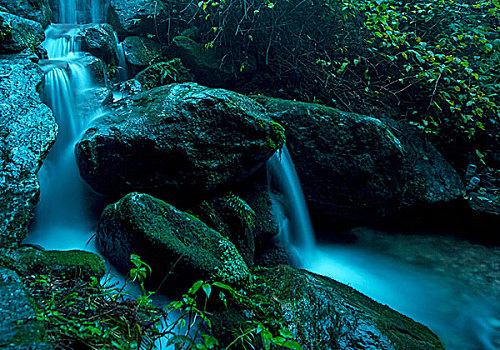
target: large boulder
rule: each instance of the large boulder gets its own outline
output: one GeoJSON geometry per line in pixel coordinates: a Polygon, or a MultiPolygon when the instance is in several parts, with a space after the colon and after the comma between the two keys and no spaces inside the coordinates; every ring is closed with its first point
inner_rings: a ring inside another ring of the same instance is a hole
{"type": "Polygon", "coordinates": [[[162,53],[161,50],[161,46],[154,40],[137,36],[126,37],[122,44],[124,54],[127,65],[133,72],[137,72],[161,60],[162,53]]]}
{"type": "Polygon", "coordinates": [[[122,271],[129,271],[131,254],[137,254],[152,267],[152,281],[170,295],[181,291],[199,279],[209,279],[223,281],[227,283],[238,283],[246,280],[249,275],[248,268],[235,246],[218,232],[212,229],[192,215],[181,211],[169,204],[145,194],[131,193],[115,203],[108,206],[104,211],[98,225],[96,241],[99,249],[115,267],[122,271]]]}
{"type": "Polygon", "coordinates": [[[81,49],[86,52],[90,53],[94,56],[101,59],[108,64],[117,65],[117,47],[118,43],[112,27],[108,24],[89,24],[81,27],[77,36],[81,43],[81,49]]]}
{"type": "Polygon", "coordinates": [[[37,344],[42,341],[45,335],[45,331],[42,323],[36,319],[36,315],[28,297],[24,290],[24,287],[18,275],[13,271],[4,268],[0,268],[0,348],[9,347],[13,349],[29,348],[30,349],[50,349],[50,347],[44,347],[37,344]]]}
{"type": "Polygon", "coordinates": [[[343,222],[368,223],[381,218],[417,208],[433,208],[460,200],[463,196],[463,187],[460,177],[433,146],[411,127],[401,122],[350,113],[316,104],[305,103],[262,97],[256,97],[272,114],[273,119],[285,126],[288,146],[291,153],[313,217],[317,223],[327,224],[343,222]]]}
{"type": "Polygon", "coordinates": [[[52,12],[50,8],[48,0],[18,0],[14,1],[10,0],[0,0],[0,7],[2,7],[8,12],[15,15],[38,22],[44,27],[48,26],[51,21],[52,12]]]}
{"type": "Polygon", "coordinates": [[[351,349],[409,349],[416,350],[445,349],[438,338],[426,327],[395,311],[370,299],[350,287],[330,279],[283,265],[272,269],[257,269],[255,273],[258,279],[249,296],[257,295],[264,311],[256,312],[252,309],[233,307],[212,315],[212,324],[216,334],[225,344],[228,339],[234,339],[234,330],[245,331],[242,325],[248,324],[249,319],[255,322],[259,315],[270,315],[286,327],[304,350],[351,349]]]}
{"type": "Polygon", "coordinates": [[[42,27],[40,23],[14,15],[4,12],[0,12],[0,54],[5,53],[13,53],[20,52],[26,49],[30,49],[34,52],[39,45],[43,42],[45,35],[42,27]]]}
{"type": "Polygon", "coordinates": [[[192,77],[188,70],[183,65],[180,59],[177,58],[169,61],[157,63],[150,66],[138,73],[135,78],[141,85],[143,90],[148,90],[157,87],[173,83],[181,83],[193,81],[192,77]]]}
{"type": "Polygon", "coordinates": [[[109,115],[96,119],[76,146],[76,154],[81,175],[97,192],[110,195],[124,194],[134,191],[139,191],[158,194],[163,198],[174,199],[180,201],[193,200],[230,187],[251,176],[284,142],[283,128],[268,118],[261,106],[245,96],[226,90],[208,88],[192,83],[162,86],[124,99],[112,105],[109,115]]]}
{"type": "Polygon", "coordinates": [[[18,243],[27,236],[27,228],[32,216],[34,207],[38,200],[39,194],[39,188],[37,173],[50,148],[55,141],[57,133],[57,125],[49,108],[41,102],[39,95],[39,88],[43,78],[43,73],[39,66],[31,62],[28,56],[19,55],[0,57],[0,225],[0,247],[18,243]]]}
{"type": "Polygon", "coordinates": [[[164,28],[169,17],[164,2],[153,0],[110,0],[109,11],[109,22],[120,36],[137,35],[144,35],[148,34],[155,35],[165,32],[164,28]]]}

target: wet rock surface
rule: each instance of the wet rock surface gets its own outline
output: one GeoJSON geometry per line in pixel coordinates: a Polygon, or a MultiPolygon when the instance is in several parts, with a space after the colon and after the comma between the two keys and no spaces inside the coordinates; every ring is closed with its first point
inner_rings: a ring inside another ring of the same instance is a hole
{"type": "Polygon", "coordinates": [[[43,29],[40,23],[14,15],[4,12],[0,12],[0,54],[11,53],[16,53],[28,49],[35,51],[36,47],[41,44],[45,37],[43,29]]]}
{"type": "Polygon", "coordinates": [[[179,201],[192,200],[236,184],[251,176],[284,143],[283,127],[267,118],[261,106],[245,96],[225,90],[208,88],[195,84],[173,84],[147,91],[122,100],[112,105],[110,114],[95,120],[76,146],[76,154],[81,175],[96,191],[110,195],[125,194],[131,191],[143,191],[179,201]]]}
{"type": "Polygon", "coordinates": [[[8,269],[0,268],[0,348],[24,349],[23,348],[36,349],[51,348],[47,345],[39,344],[43,339],[44,335],[44,329],[42,323],[36,320],[35,312],[24,290],[24,287],[18,275],[14,272],[8,269]]]}
{"type": "Polygon", "coordinates": [[[28,19],[38,22],[44,27],[50,24],[52,13],[49,4],[49,0],[18,0],[14,1],[10,0],[0,0],[0,7],[4,7],[5,11],[12,14],[28,19]]]}
{"type": "Polygon", "coordinates": [[[128,271],[130,267],[129,259],[131,254],[139,254],[153,269],[152,279],[155,287],[161,287],[164,292],[170,295],[182,292],[198,279],[210,279],[219,280],[229,283],[240,283],[250,276],[248,268],[235,246],[218,232],[212,229],[192,215],[181,211],[169,204],[145,194],[132,193],[106,208],[99,222],[97,233],[97,246],[113,265],[123,271],[128,271]]]}
{"type": "MultiPolygon", "coordinates": [[[[260,279],[256,287],[257,293],[269,299],[270,314],[273,314],[284,323],[304,349],[444,349],[438,338],[426,327],[387,307],[376,302],[347,286],[330,279],[301,270],[282,265],[271,269],[261,268],[253,271],[260,279]]],[[[223,339],[229,335],[233,328],[245,322],[245,311],[232,309],[215,315],[214,322],[216,333],[223,339]]]]}
{"type": "Polygon", "coordinates": [[[36,64],[32,63],[29,56],[25,55],[0,56],[0,227],[0,247],[16,244],[22,240],[27,235],[27,227],[31,219],[35,205],[38,201],[39,189],[37,173],[50,148],[55,141],[57,133],[57,126],[49,108],[41,102],[38,91],[43,77],[43,72],[36,64]]]}
{"type": "Polygon", "coordinates": [[[313,219],[317,222],[328,223],[350,222],[359,223],[372,222],[408,209],[429,208],[448,205],[463,198],[464,191],[460,177],[431,144],[424,139],[414,130],[405,124],[388,119],[383,119],[344,112],[321,105],[258,97],[257,101],[261,102],[272,114],[272,118],[283,125],[286,129],[287,143],[295,163],[313,219]]]}
{"type": "Polygon", "coordinates": [[[79,30],[78,38],[81,42],[81,48],[82,50],[91,54],[96,57],[101,59],[108,64],[117,64],[117,41],[112,27],[108,24],[93,24],[82,26],[79,30]]]}

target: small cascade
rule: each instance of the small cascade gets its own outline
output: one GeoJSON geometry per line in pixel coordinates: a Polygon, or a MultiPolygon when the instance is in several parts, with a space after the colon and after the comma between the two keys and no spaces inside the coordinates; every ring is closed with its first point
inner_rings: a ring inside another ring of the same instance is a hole
{"type": "Polygon", "coordinates": [[[77,37],[80,27],[77,23],[78,17],[73,17],[76,9],[85,10],[85,4],[92,5],[89,1],[64,0],[60,2],[60,18],[66,24],[53,24],[47,28],[45,41],[42,46],[47,50],[48,60],[42,60],[40,63],[45,73],[45,84],[43,94],[44,102],[51,107],[59,127],[58,137],[39,173],[41,189],[41,197],[38,206],[35,220],[30,236],[26,239],[26,243],[37,244],[49,249],[84,249],[95,251],[88,243],[93,234],[96,219],[93,214],[90,203],[95,202],[96,196],[81,179],[74,154],[74,145],[94,115],[84,115],[80,107],[91,98],[91,89],[98,87],[94,84],[90,69],[81,62],[87,53],[82,52],[77,37]]]}
{"type": "Polygon", "coordinates": [[[116,47],[118,62],[118,72],[120,81],[126,81],[128,78],[128,68],[126,60],[125,55],[123,44],[123,43],[119,41],[118,37],[115,32],[115,37],[117,44],[117,49],[116,47]]]}
{"type": "Polygon", "coordinates": [[[46,39],[42,45],[47,51],[49,59],[53,60],[58,59],[64,59],[75,58],[75,56],[80,50],[80,45],[76,37],[78,33],[78,28],[73,25],[57,24],[53,24],[47,28],[45,35],[46,35],[46,39]]]}
{"type": "Polygon", "coordinates": [[[279,223],[280,231],[280,238],[286,246],[292,248],[292,252],[297,256],[303,266],[307,265],[309,261],[309,257],[314,253],[315,245],[314,233],[303,193],[292,159],[285,145],[281,150],[274,154],[272,158],[268,161],[268,171],[269,183],[276,186],[281,196],[277,196],[271,191],[271,195],[274,213],[279,223]]]}
{"type": "Polygon", "coordinates": [[[58,6],[59,18],[59,23],[68,24],[98,23],[102,23],[106,21],[107,1],[101,0],[59,0],[58,6]]]}

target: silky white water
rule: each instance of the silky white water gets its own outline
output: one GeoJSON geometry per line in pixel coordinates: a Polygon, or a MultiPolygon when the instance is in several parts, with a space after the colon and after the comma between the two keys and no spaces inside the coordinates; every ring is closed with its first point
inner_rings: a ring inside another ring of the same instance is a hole
{"type": "Polygon", "coordinates": [[[375,233],[366,229],[357,229],[357,243],[316,243],[300,184],[291,157],[285,147],[282,152],[275,154],[268,164],[270,182],[280,191],[280,195],[271,194],[280,228],[280,236],[290,248],[291,254],[297,258],[299,265],[312,272],[329,277],[351,286],[362,293],[426,325],[438,335],[448,350],[487,350],[500,349],[500,309],[499,272],[500,250],[467,243],[462,240],[433,235],[389,235],[385,233],[375,233]]]}

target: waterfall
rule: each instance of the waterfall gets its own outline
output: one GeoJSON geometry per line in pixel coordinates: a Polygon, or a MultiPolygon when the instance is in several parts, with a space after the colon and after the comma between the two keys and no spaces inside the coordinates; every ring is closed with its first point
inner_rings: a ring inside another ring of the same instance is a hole
{"type": "Polygon", "coordinates": [[[117,44],[116,50],[117,52],[119,76],[120,81],[126,81],[128,78],[128,69],[124,50],[123,43],[119,41],[118,37],[115,32],[115,37],[117,44]]]}
{"type": "Polygon", "coordinates": [[[40,245],[48,249],[83,249],[95,251],[88,243],[93,234],[96,218],[90,205],[95,200],[96,196],[81,179],[74,154],[74,145],[94,115],[83,115],[81,105],[90,99],[89,90],[95,87],[90,69],[80,62],[86,54],[80,50],[79,42],[76,38],[80,29],[78,13],[86,9],[99,12],[98,1],[60,0],[59,17],[64,24],[53,24],[47,28],[43,47],[47,50],[48,60],[42,60],[40,63],[45,73],[45,83],[42,96],[46,104],[52,109],[59,128],[58,137],[39,173],[41,195],[31,233],[25,242],[40,245]]]}
{"type": "Polygon", "coordinates": [[[285,145],[281,150],[274,154],[268,162],[268,173],[269,183],[275,185],[279,191],[281,196],[277,195],[270,191],[274,214],[279,224],[280,238],[285,245],[291,249],[303,266],[307,265],[315,249],[315,241],[314,234],[307,206],[296,170],[291,157],[285,145]]]}

